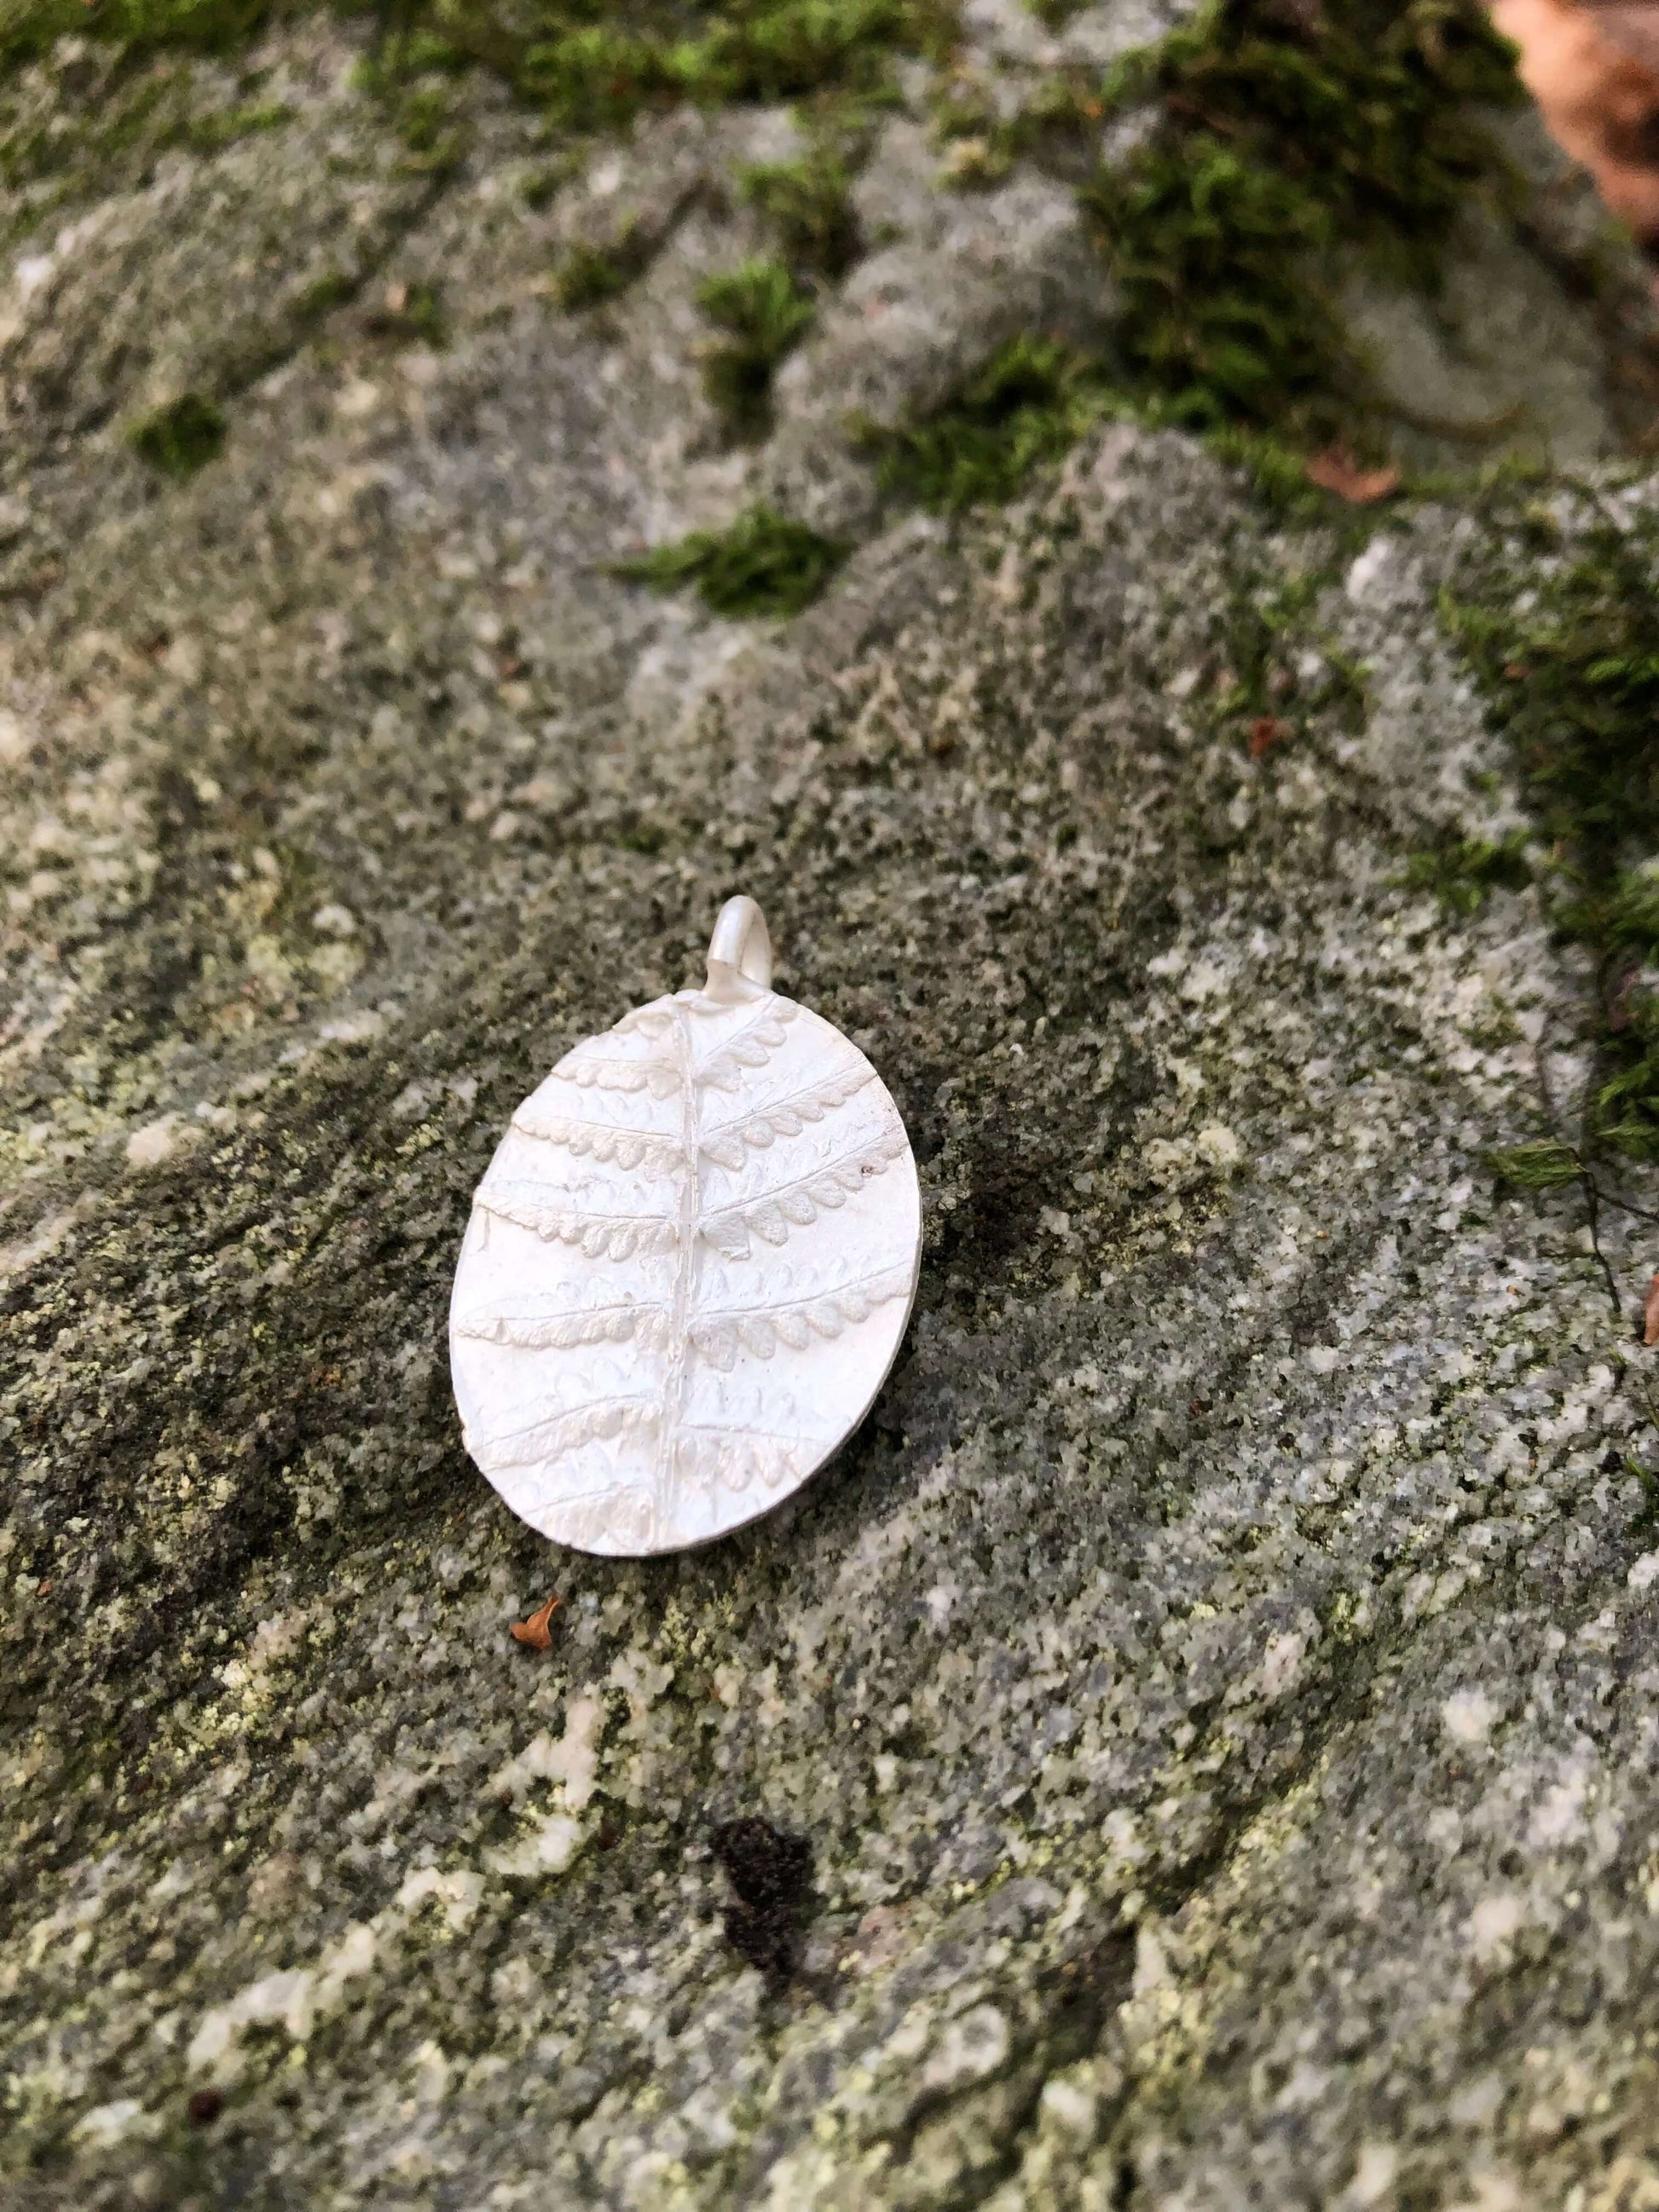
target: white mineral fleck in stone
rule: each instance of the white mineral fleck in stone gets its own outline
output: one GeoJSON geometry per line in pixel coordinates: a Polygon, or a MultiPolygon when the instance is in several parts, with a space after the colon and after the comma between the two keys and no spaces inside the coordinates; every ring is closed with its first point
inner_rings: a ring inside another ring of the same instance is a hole
{"type": "Polygon", "coordinates": [[[1218,1173],[1231,1173],[1241,1164],[1243,1155],[1239,1140],[1231,1128],[1221,1123],[1211,1123],[1200,1129],[1194,1139],[1194,1150],[1205,1164],[1218,1173]]]}
{"type": "Polygon", "coordinates": [[[1485,1692],[1474,1687],[1457,1690],[1442,1705],[1442,1724],[1447,1736],[1455,1742],[1470,1746],[1485,1744],[1498,1717],[1498,1709],[1485,1692]]]}
{"type": "Polygon", "coordinates": [[[129,1164],[137,1168],[146,1168],[160,1164],[171,1156],[177,1142],[177,1115],[169,1113],[142,1127],[127,1139],[125,1155],[129,1164]]]}
{"type": "Polygon", "coordinates": [[[1469,1917],[1469,1932],[1474,1949],[1483,1955],[1492,1954],[1510,1941],[1525,1923],[1528,1916],[1524,1901],[1511,1893],[1498,1893],[1481,1899],[1475,1905],[1469,1917]]]}
{"type": "Polygon", "coordinates": [[[1278,1698],[1291,1687],[1300,1668],[1307,1641],[1302,1634],[1277,1634],[1269,1639],[1261,1671],[1262,1695],[1269,1698],[1278,1698]]]}

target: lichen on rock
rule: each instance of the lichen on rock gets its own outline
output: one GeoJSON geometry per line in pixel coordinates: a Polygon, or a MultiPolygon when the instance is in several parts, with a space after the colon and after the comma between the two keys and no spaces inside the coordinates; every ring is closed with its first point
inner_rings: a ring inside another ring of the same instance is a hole
{"type": "MultiPolygon", "coordinates": [[[[366,58],[368,26],[297,18],[200,82],[218,100],[268,66],[293,118],[78,179],[19,240],[0,290],[0,1497],[1,2191],[21,2206],[996,2207],[1570,2203],[1613,2212],[1653,2160],[1655,1422],[1640,1316],[1655,1193],[1595,1101],[1647,985],[1596,973],[1647,909],[1579,911],[1587,811],[1552,815],[1512,653],[1551,651],[1548,696],[1591,720],[1647,698],[1638,590],[1659,543],[1646,462],[1455,474],[1455,440],[1400,451],[1443,472],[1363,512],[1307,489],[1286,501],[1117,385],[1011,480],[1012,503],[912,509],[848,421],[933,422],[1023,330],[1110,366],[1116,307],[1065,164],[1024,141],[969,193],[933,182],[948,58],[906,49],[847,157],[859,247],[774,375],[769,433],[730,445],[702,394],[700,287],[781,244],[734,178],[801,158],[803,115],[758,97],[658,108],[574,147],[483,70],[446,76],[457,147],[424,169],[366,58]],[[864,1430],[796,1502],[708,1552],[633,1564],[557,1553],[510,1518],[461,1450],[444,1364],[447,1291],[471,1195],[510,1109],[570,1042],[693,974],[720,898],[759,897],[798,994],[868,1054],[904,1111],[925,1187],[922,1290],[907,1348],[864,1430]],[[761,508],[837,545],[815,604],[746,618],[631,579],[628,564],[761,508]],[[128,432],[190,391],[223,413],[223,449],[190,471],[157,471],[128,432]],[[606,298],[560,304],[567,256],[646,223],[649,258],[606,298]],[[1564,605],[1613,625],[1617,683],[1550,629],[1564,605]],[[1573,1163],[1521,1188],[1491,1164],[1531,1144],[1573,1163]],[[544,1649],[511,1632],[557,1594],[544,1649]]],[[[955,66],[1024,86],[1169,28],[1149,9],[966,8],[955,66]]],[[[1486,272],[1527,253],[1601,392],[1638,340],[1617,291],[1582,289],[1540,185],[1486,272]]],[[[1592,849],[1639,874],[1640,815],[1592,849]]]]}

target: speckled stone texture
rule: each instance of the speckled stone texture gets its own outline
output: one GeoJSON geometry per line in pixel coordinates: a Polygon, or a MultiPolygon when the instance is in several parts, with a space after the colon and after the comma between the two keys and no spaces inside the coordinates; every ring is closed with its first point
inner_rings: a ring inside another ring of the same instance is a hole
{"type": "MultiPolygon", "coordinates": [[[[1649,1452],[1652,1358],[1632,1342],[1650,1232],[1495,1193],[1483,1153],[1571,1120],[1586,981],[1529,891],[1459,919],[1401,882],[1407,854],[1443,835],[1514,826],[1510,774],[1436,609],[1490,526],[1474,501],[1292,530],[1185,440],[1109,428],[1021,507],[960,526],[880,515],[827,599],[787,629],[719,623],[606,573],[631,545],[727,514],[772,467],[875,514],[855,459],[790,415],[759,454],[711,452],[690,358],[696,274],[743,251],[744,218],[694,202],[644,289],[580,324],[553,312],[545,270],[581,210],[517,197],[531,125],[482,93],[469,164],[410,198],[323,33],[294,32],[283,67],[311,102],[291,131],[364,141],[357,183],[280,131],[88,207],[7,280],[0,751],[5,953],[0,1675],[0,2203],[12,2208],[849,2212],[1228,2212],[1250,2206],[1637,2212],[1658,2203],[1658,1535],[1626,1455],[1649,1452]],[[926,1257],[909,1341],[866,1429],[788,1509],[709,1551],[636,1565],[560,1553],[514,1522],[463,1456],[445,1373],[444,1308],[470,1196],[511,1107],[572,1041],[693,975],[719,900],[738,887],[764,902],[792,992],[852,1035],[896,1093],[921,1163],[926,1257]],[[151,319],[123,369],[153,402],[173,363],[225,399],[228,452],[187,485],[149,477],[87,396],[129,280],[151,319]],[[374,285],[302,330],[291,285],[344,230],[374,285]],[[386,336],[373,286],[441,279],[451,349],[386,336]],[[1256,759],[1225,695],[1255,656],[1279,723],[1256,759]],[[246,230],[244,176],[293,185],[285,222],[246,230]],[[545,1651],[508,1629],[557,1593],[545,1651]]],[[[985,295],[957,283],[948,237],[890,244],[901,340],[869,300],[869,376],[890,390],[993,325],[997,234],[1072,253],[1043,179],[1022,176],[957,211],[985,295]]],[[[654,177],[786,119],[657,124],[654,177]]],[[[857,348],[849,313],[799,356],[803,415],[827,347],[857,348]]],[[[866,181],[902,208],[902,116],[866,181]]]]}

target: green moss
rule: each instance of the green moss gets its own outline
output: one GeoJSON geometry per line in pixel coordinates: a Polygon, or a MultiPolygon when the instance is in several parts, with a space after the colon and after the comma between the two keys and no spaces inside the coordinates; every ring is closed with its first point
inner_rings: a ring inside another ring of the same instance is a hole
{"type": "Polygon", "coordinates": [[[550,205],[558,194],[580,171],[581,161],[574,152],[568,151],[563,156],[544,163],[526,175],[518,189],[525,204],[536,212],[550,205]]]}
{"type": "Polygon", "coordinates": [[[945,81],[932,101],[933,134],[944,153],[940,182],[957,189],[988,187],[1004,180],[1018,161],[1031,157],[1079,182],[1093,167],[1089,150],[1097,144],[1104,108],[1097,75],[1073,66],[1043,72],[1016,112],[1005,113],[1000,81],[970,70],[961,70],[945,81]]]}
{"type": "Polygon", "coordinates": [[[778,365],[804,334],[816,311],[812,296],[787,266],[775,260],[754,258],[705,283],[696,296],[703,314],[727,336],[724,343],[710,347],[702,359],[706,395],[734,435],[750,436],[762,434],[769,423],[772,378],[778,365]]]}
{"type": "Polygon", "coordinates": [[[140,459],[160,472],[182,480],[193,475],[222,454],[228,437],[224,412],[213,400],[195,393],[188,393],[137,424],[129,432],[129,442],[140,459]]]}
{"type": "Polygon", "coordinates": [[[1412,855],[1401,879],[1406,887],[1430,891],[1455,913],[1475,913],[1493,888],[1521,890],[1532,880],[1524,851],[1528,839],[1521,831],[1496,841],[1479,839],[1452,840],[1412,855]]]}
{"type": "Polygon", "coordinates": [[[305,287],[295,302],[296,318],[305,321],[319,319],[351,301],[358,288],[356,282],[345,272],[330,270],[305,287]]]}
{"type": "Polygon", "coordinates": [[[295,110],[280,102],[250,102],[194,118],[188,128],[188,143],[193,151],[210,155],[244,138],[277,129],[294,118],[295,110]]]}
{"type": "Polygon", "coordinates": [[[963,70],[946,80],[932,100],[933,139],[945,155],[942,181],[958,187],[989,187],[1005,179],[1017,158],[1009,125],[1001,114],[994,82],[977,72],[963,70]]]}
{"type": "Polygon", "coordinates": [[[1474,664],[1516,757],[1524,793],[1553,862],[1550,889],[1558,921],[1596,957],[1601,982],[1595,1030],[1598,1070],[1588,1127],[1589,1147],[1659,1159],[1659,1001],[1640,983],[1639,965],[1659,947],[1659,888],[1644,866],[1659,849],[1659,599],[1654,585],[1659,548],[1650,525],[1628,533],[1609,520],[1598,522],[1565,561],[1554,553],[1554,520],[1525,505],[1498,516],[1510,524],[1512,556],[1469,580],[1475,589],[1444,599],[1443,616],[1474,664]]]}
{"type": "Polygon", "coordinates": [[[773,229],[781,257],[793,270],[836,280],[858,257],[861,241],[850,195],[851,173],[839,152],[821,144],[792,162],[750,165],[738,171],[738,195],[761,212],[773,229]]]}
{"type": "Polygon", "coordinates": [[[618,295],[641,275],[652,258],[653,243],[645,228],[637,222],[628,225],[613,241],[604,244],[576,244],[562,257],[553,275],[553,296],[559,307],[568,313],[583,311],[618,295]]]}
{"type": "MultiPolygon", "coordinates": [[[[446,176],[465,158],[468,131],[447,79],[474,65],[490,70],[562,131],[621,128],[653,105],[794,100],[810,101],[820,120],[855,118],[896,95],[895,63],[902,57],[944,55],[956,34],[952,0],[335,0],[341,14],[376,18],[374,50],[356,72],[359,86],[384,100],[409,173],[446,176]]],[[[27,148],[6,143],[4,94],[0,92],[0,176],[27,183],[29,162],[102,167],[107,132],[209,152],[249,131],[274,127],[280,112],[256,103],[196,121],[189,112],[187,72],[134,89],[131,72],[152,55],[231,52],[278,18],[305,13],[301,0],[17,0],[0,15],[0,69],[46,55],[64,35],[90,36],[113,72],[97,96],[106,113],[84,133],[28,131],[27,148]]],[[[805,166],[793,197],[781,177],[771,192],[784,252],[802,267],[831,271],[851,254],[853,240],[832,160],[805,166]]]]}
{"type": "Polygon", "coordinates": [[[676,49],[657,40],[595,23],[532,47],[516,74],[520,88],[540,102],[558,123],[585,128],[614,127],[624,123],[646,105],[671,98],[677,89],[676,49]]]}
{"type": "Polygon", "coordinates": [[[1624,1470],[1638,1485],[1638,1507],[1628,1525],[1628,1534],[1632,1536],[1640,1535],[1659,1522],[1659,1474],[1644,1468],[1631,1454],[1621,1455],[1624,1470]]]}
{"type": "Polygon", "coordinates": [[[476,0],[428,0],[386,46],[388,61],[405,73],[477,61],[495,70],[561,126],[586,130],[618,128],[646,107],[689,99],[705,104],[795,99],[835,93],[879,97],[890,88],[891,64],[901,55],[941,52],[953,33],[954,13],[939,0],[726,0],[719,6],[696,5],[690,0],[533,0],[524,9],[477,5],[476,0]]]}
{"type": "Polygon", "coordinates": [[[18,61],[44,54],[61,37],[79,34],[112,42],[136,55],[178,47],[216,54],[241,47],[275,15],[299,11],[266,0],[21,0],[0,13],[0,60],[18,61]]]}
{"type": "Polygon", "coordinates": [[[1040,463],[1060,454],[1106,410],[1105,388],[1097,362],[1052,340],[1022,335],[1003,347],[946,401],[926,416],[893,429],[863,424],[858,433],[860,446],[875,457],[882,488],[937,509],[952,510],[1010,497],[1040,463]]]}
{"type": "Polygon", "coordinates": [[[884,81],[890,59],[901,52],[927,50],[951,27],[941,10],[898,0],[738,0],[714,16],[702,39],[686,49],[682,81],[692,95],[727,100],[779,100],[798,98],[833,86],[876,90],[884,81]]]}
{"type": "Polygon", "coordinates": [[[1206,430],[1234,424],[1290,432],[1304,441],[1362,430],[1373,405],[1364,364],[1348,343],[1327,288],[1333,274],[1358,253],[1431,291],[1451,222],[1473,191],[1500,189],[1508,172],[1470,109],[1519,97],[1510,52],[1473,0],[1350,0],[1320,13],[1275,8],[1270,0],[1213,0],[1196,22],[1116,67],[1106,88],[1108,106],[1122,113],[1157,102],[1152,134],[1118,164],[1102,167],[1083,193],[1108,268],[1122,297],[1121,358],[1132,389],[1159,415],[1206,430]]]}
{"type": "Polygon", "coordinates": [[[471,137],[465,121],[457,106],[452,89],[438,77],[429,76],[393,89],[389,100],[391,123],[404,149],[398,165],[404,173],[441,177],[453,173],[465,157],[471,137]]]}
{"type": "Polygon", "coordinates": [[[849,550],[761,504],[750,508],[724,532],[698,532],[640,558],[617,564],[614,573],[667,592],[694,585],[710,611],[726,617],[788,617],[798,613],[817,597],[849,550]]]}
{"type": "MultiPolygon", "coordinates": [[[[1307,447],[1291,441],[1291,434],[1226,425],[1205,433],[1206,446],[1219,459],[1243,470],[1258,496],[1288,519],[1319,522],[1349,540],[1364,541],[1374,526],[1360,510],[1340,502],[1334,495],[1318,489],[1309,480],[1307,447]]],[[[1149,410],[1157,417],[1158,408],[1149,410]]]]}

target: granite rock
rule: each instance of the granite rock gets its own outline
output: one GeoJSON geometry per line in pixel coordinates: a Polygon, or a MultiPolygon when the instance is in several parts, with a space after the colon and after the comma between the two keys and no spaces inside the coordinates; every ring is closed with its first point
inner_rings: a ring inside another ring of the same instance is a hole
{"type": "MultiPolygon", "coordinates": [[[[723,453],[697,412],[694,286],[753,241],[701,180],[788,134],[787,117],[668,118],[538,210],[515,186],[538,158],[528,122],[480,90],[469,158],[438,181],[400,177],[334,32],[289,32],[318,93],[289,125],[64,212],[18,254],[4,298],[0,784],[4,957],[0,1754],[0,2196],[9,2207],[828,2208],[1169,2212],[1310,2205],[1630,2212],[1656,2200],[1657,1544],[1634,1462],[1652,1448],[1652,1362],[1633,1325],[1655,1255],[1642,1223],[1496,1188],[1486,1153],[1572,1119],[1587,976],[1532,889],[1452,914],[1404,878],[1425,844],[1523,828],[1509,762],[1437,607],[1491,525],[1479,495],[1291,525],[1186,438],[1109,426],[1012,509],[951,525],[883,509],[831,416],[837,389],[903,399],[1056,299],[1103,315],[1053,185],[1031,173],[941,216],[915,189],[916,118],[896,115],[863,188],[916,220],[866,264],[792,367],[769,446],[723,453]],[[794,993],[869,1054],[905,1111],[924,1182],[923,1287],[908,1346],[865,1431],[790,1506],[708,1551],[633,1565],[558,1553],[513,1521],[462,1454],[445,1371],[445,1302],[470,1196],[511,1107],[572,1041],[692,975],[722,896],[762,900],[794,993]],[[789,626],[720,623],[612,575],[619,554],[727,514],[767,483],[793,484],[864,538],[827,598],[789,626]],[[674,210],[650,282],[595,318],[558,314],[546,270],[605,198],[674,210]],[[155,479],[122,442],[119,413],[191,380],[228,405],[225,455],[185,483],[155,479]],[[736,1897],[714,1840],[774,1830],[789,1880],[736,1897]],[[442,281],[447,350],[398,334],[395,288],[442,281]],[[293,301],[346,234],[358,258],[321,320],[293,301]],[[1252,665],[1279,704],[1255,744],[1231,700],[1252,665]],[[136,286],[147,323],[117,374],[115,318],[136,286]],[[509,1632],[556,1593],[545,1650],[509,1632]]],[[[1651,514],[1641,482],[1556,495],[1559,527],[1651,514]]],[[[1575,324],[1576,423],[1601,325],[1575,324]]]]}

